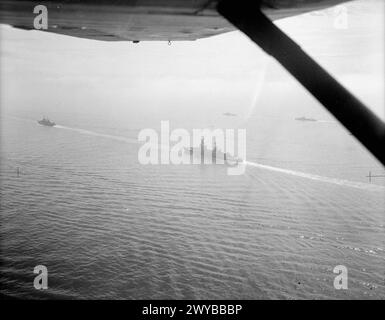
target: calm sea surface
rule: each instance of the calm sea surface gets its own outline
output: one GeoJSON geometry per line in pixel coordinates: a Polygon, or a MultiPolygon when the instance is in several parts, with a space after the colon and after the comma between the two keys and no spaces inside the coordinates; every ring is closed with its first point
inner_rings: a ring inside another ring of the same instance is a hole
{"type": "MultiPolygon", "coordinates": [[[[59,125],[53,128],[40,126],[35,122],[41,115],[18,114],[1,116],[1,161],[0,165],[1,191],[1,294],[19,298],[130,299],[160,299],[164,298],[193,299],[298,299],[385,298],[385,192],[383,180],[377,179],[370,184],[365,176],[370,172],[383,174],[383,170],[353,138],[339,126],[330,122],[299,122],[289,118],[252,118],[247,123],[247,159],[250,163],[242,176],[227,176],[225,166],[178,165],[140,165],[137,158],[139,146],[137,136],[141,128],[152,127],[159,132],[160,120],[139,124],[129,119],[113,124],[103,118],[73,117],[63,114],[51,116],[59,125]],[[44,264],[49,272],[49,290],[38,291],[33,288],[34,266],[44,264]],[[333,268],[341,264],[348,268],[348,290],[335,290],[333,268]]],[[[176,121],[175,125],[182,126],[184,121],[176,121]]]]}

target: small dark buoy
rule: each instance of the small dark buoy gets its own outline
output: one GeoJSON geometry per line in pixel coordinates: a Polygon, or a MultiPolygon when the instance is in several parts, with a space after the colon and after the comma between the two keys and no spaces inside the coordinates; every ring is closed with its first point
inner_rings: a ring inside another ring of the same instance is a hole
{"type": "Polygon", "coordinates": [[[136,44],[140,42],[139,40],[136,40],[132,41],[134,44],[136,44]]]}
{"type": "Polygon", "coordinates": [[[17,168],[17,177],[21,176],[20,175],[20,170],[18,166],[17,168]]]}

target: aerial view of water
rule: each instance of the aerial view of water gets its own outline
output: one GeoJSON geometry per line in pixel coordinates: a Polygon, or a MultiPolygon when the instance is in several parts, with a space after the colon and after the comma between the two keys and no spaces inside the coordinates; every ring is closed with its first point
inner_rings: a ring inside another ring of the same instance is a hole
{"type": "MultiPolygon", "coordinates": [[[[385,171],[383,166],[282,67],[241,33],[236,31],[194,41],[99,41],[68,36],[88,30],[83,25],[58,28],[68,35],[33,30],[27,31],[0,24],[0,298],[33,299],[385,299],[385,171]],[[137,138],[144,129],[154,130],[160,138],[161,121],[169,121],[170,129],[183,129],[191,135],[194,129],[241,129],[246,131],[246,152],[243,175],[229,175],[226,164],[142,164],[139,155],[144,142],[137,138]],[[44,265],[48,271],[48,289],[36,290],[34,267],[44,265]],[[342,265],[347,286],[342,289],[334,285],[342,265]],[[37,124],[45,116],[57,124],[52,127],[37,124]]],[[[384,121],[384,2],[380,0],[359,0],[342,3],[342,26],[334,8],[273,21],[307,53],[384,121]]],[[[143,30],[156,34],[158,17],[154,15],[152,24],[143,30]]],[[[115,27],[120,33],[127,27],[125,22],[115,27]]],[[[107,23],[108,29],[114,23],[97,20],[97,25],[107,23]]],[[[284,7],[291,1],[276,1],[284,7]]],[[[83,12],[74,10],[80,20],[83,12]]],[[[182,24],[179,33],[187,35],[182,24]]],[[[202,26],[202,35],[210,30],[202,26]]],[[[296,6],[307,8],[297,0],[296,6]]]]}
{"type": "MultiPolygon", "coordinates": [[[[332,122],[300,122],[288,117],[259,117],[256,113],[245,125],[247,132],[247,162],[245,174],[238,176],[228,176],[224,165],[141,165],[138,161],[138,132],[145,125],[136,126],[136,121],[127,118],[120,124],[90,116],[73,118],[64,114],[54,114],[57,126],[51,128],[37,125],[38,114],[3,115],[1,119],[1,293],[9,297],[21,298],[182,299],[262,299],[385,298],[385,252],[384,185],[380,178],[370,183],[366,176],[369,171],[381,172],[381,167],[344,129],[332,122]],[[33,267],[45,264],[49,273],[49,290],[36,291],[33,286],[33,267]],[[348,268],[349,290],[335,290],[333,268],[341,264],[348,268]]],[[[148,123],[159,131],[157,119],[148,123]]]]}

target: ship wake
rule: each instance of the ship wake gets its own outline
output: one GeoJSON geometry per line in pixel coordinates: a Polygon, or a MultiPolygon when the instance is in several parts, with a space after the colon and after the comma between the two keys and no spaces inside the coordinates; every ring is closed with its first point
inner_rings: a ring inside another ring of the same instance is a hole
{"type": "Polygon", "coordinates": [[[328,177],[307,173],[271,166],[253,162],[247,160],[244,164],[254,167],[262,169],[281,173],[303,178],[321,182],[342,186],[347,187],[370,191],[385,192],[385,187],[378,185],[352,181],[348,180],[341,179],[328,177]]]}
{"type": "Polygon", "coordinates": [[[98,137],[115,140],[115,141],[119,141],[129,143],[139,143],[134,139],[121,136],[112,135],[100,133],[83,129],[69,127],[60,125],[56,125],[55,128],[67,130],[79,133],[84,135],[88,135],[98,137]]]}

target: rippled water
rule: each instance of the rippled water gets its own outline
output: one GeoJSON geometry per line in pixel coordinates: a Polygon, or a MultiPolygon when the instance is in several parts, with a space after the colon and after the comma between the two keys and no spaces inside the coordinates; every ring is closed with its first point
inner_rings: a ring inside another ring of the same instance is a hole
{"type": "Polygon", "coordinates": [[[76,298],[157,299],[161,298],[220,299],[264,299],[385,298],[385,248],[384,187],[379,181],[369,184],[365,177],[368,171],[382,170],[345,131],[334,129],[334,142],[323,143],[325,136],[323,124],[307,124],[287,120],[280,137],[273,137],[266,129],[266,119],[260,122],[258,135],[252,125],[248,130],[248,165],[243,176],[228,176],[224,166],[180,165],[142,166],[137,161],[138,145],[136,141],[139,127],[111,131],[108,126],[93,127],[87,123],[71,126],[64,122],[53,128],[38,126],[34,120],[14,117],[2,117],[1,124],[1,293],[12,297],[33,298],[76,298]],[[49,290],[39,292],[33,288],[33,268],[40,264],[47,266],[49,274],[49,290]],[[348,290],[335,290],[333,268],[344,264],[348,269],[348,290]]]}

